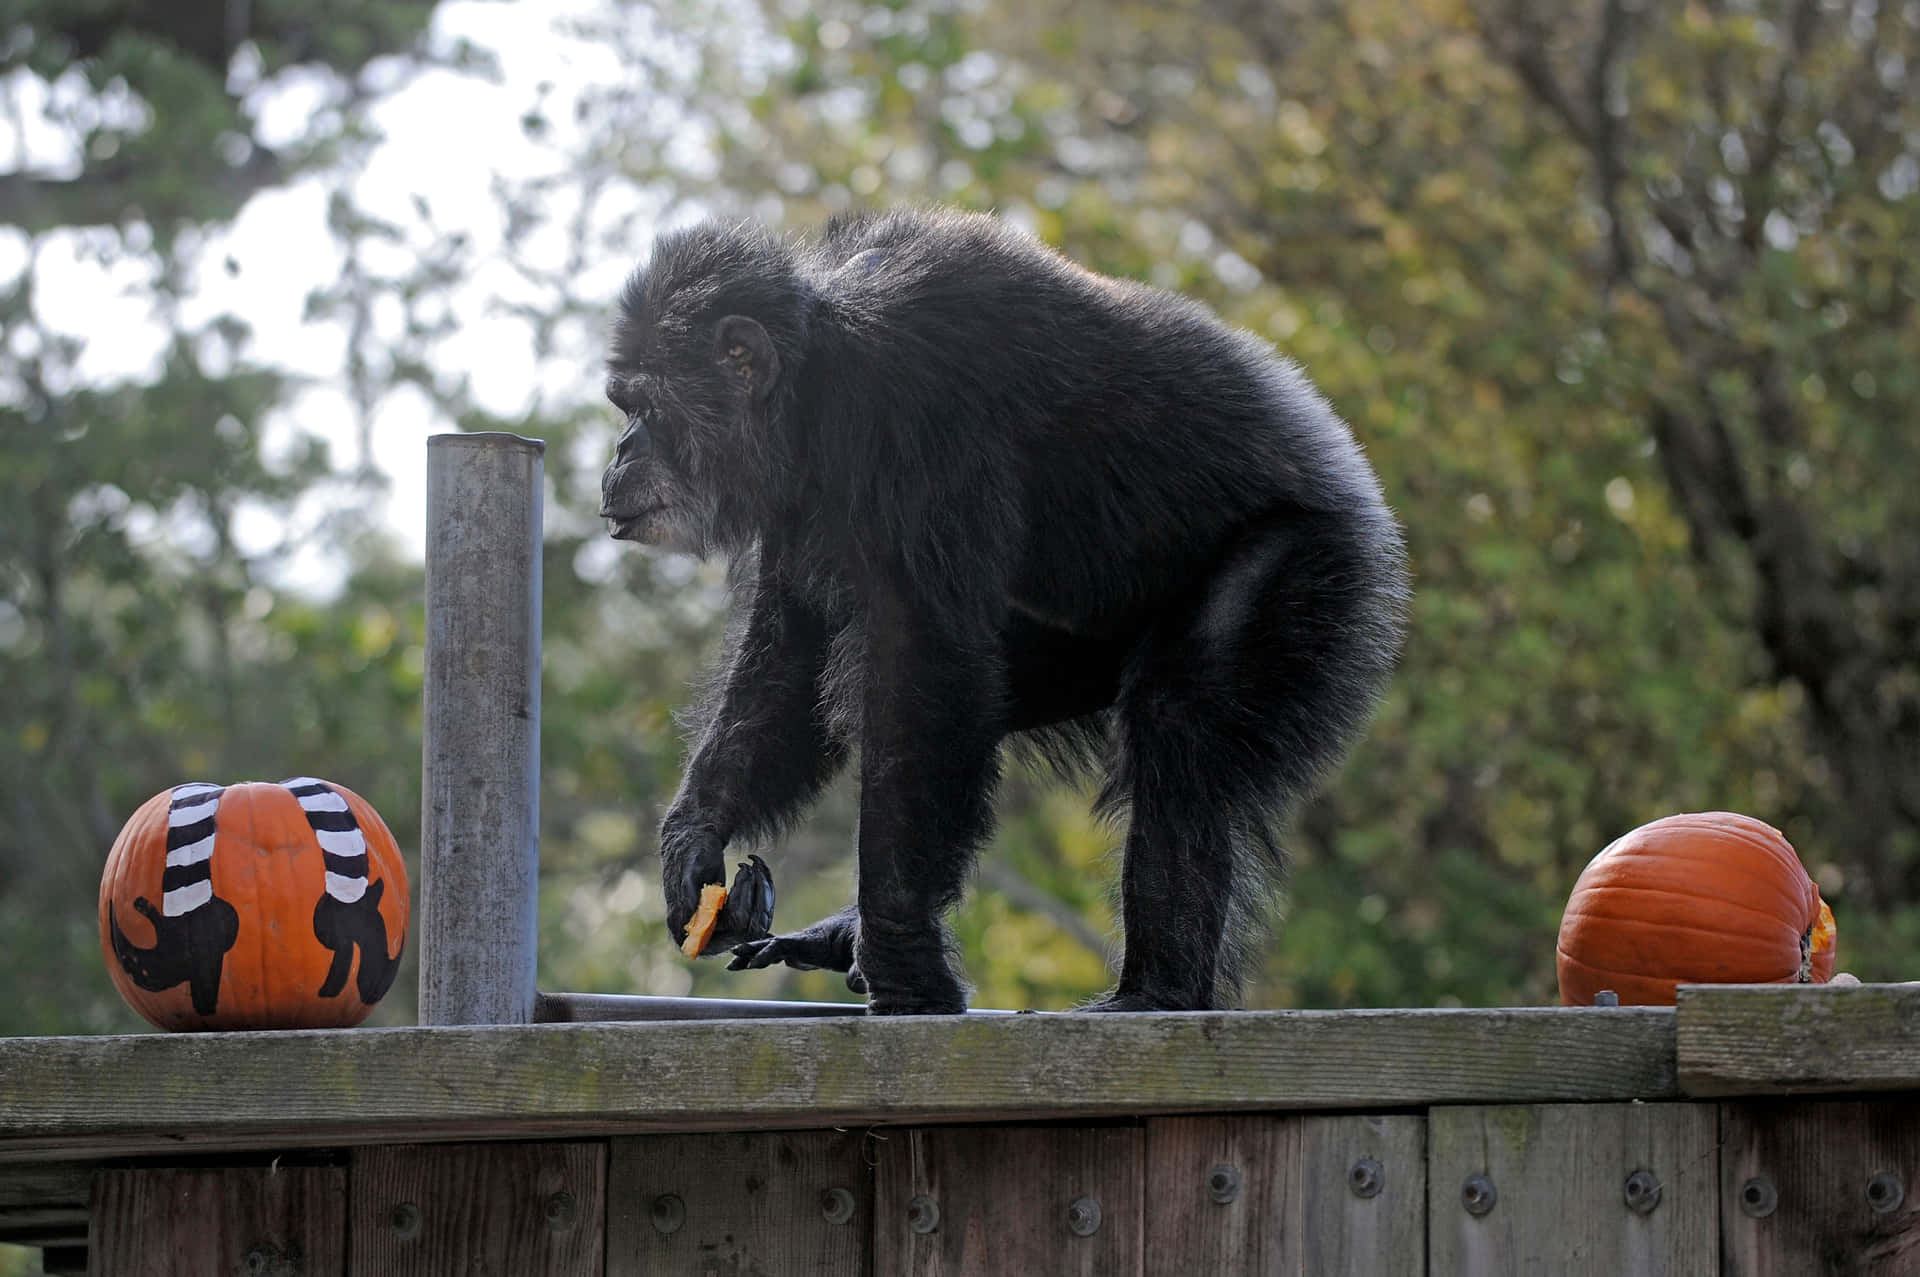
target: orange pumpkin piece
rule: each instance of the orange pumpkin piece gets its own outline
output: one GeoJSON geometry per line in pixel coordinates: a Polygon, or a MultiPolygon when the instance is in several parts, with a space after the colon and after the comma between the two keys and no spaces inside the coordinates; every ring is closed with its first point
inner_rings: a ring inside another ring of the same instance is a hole
{"type": "Polygon", "coordinates": [[[1836,952],[1837,926],[1830,908],[1823,900],[1820,904],[1818,916],[1809,936],[1809,953],[1811,982],[1828,983],[1832,978],[1836,952]]]}
{"type": "Polygon", "coordinates": [[[347,1027],[362,1021],[392,985],[405,944],[410,908],[406,866],[390,832],[371,804],[343,786],[305,776],[278,783],[185,784],[163,791],[144,803],[125,824],[107,857],[98,898],[101,946],[111,980],[128,1004],[156,1027],[175,1031],[347,1027]]]}
{"type": "Polygon", "coordinates": [[[724,885],[710,884],[702,887],[701,896],[695,912],[689,921],[685,937],[681,946],[687,958],[697,958],[704,949],[717,923],[719,914],[727,899],[727,890],[724,885]]]}
{"type": "Polygon", "coordinates": [[[1556,954],[1562,1002],[1567,1005],[1592,1005],[1597,992],[1612,989],[1622,1005],[1673,1005],[1677,984],[1825,982],[1833,975],[1836,934],[1832,915],[1791,845],[1779,831],[1761,821],[1733,812],[1672,815],[1643,825],[1613,842],[1589,863],[1575,885],[1561,923],[1556,954]]]}

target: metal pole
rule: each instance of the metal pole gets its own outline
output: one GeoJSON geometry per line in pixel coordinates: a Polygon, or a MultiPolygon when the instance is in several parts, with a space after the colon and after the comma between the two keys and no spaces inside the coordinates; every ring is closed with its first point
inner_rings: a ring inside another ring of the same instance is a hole
{"type": "Polygon", "coordinates": [[[419,1018],[426,1025],[528,1023],[534,1007],[537,903],[543,442],[502,432],[433,435],[428,444],[419,1018]]]}
{"type": "Polygon", "coordinates": [[[864,1016],[865,1003],[790,1002],[725,998],[563,993],[539,993],[533,1014],[535,1022],[659,1021],[864,1016]]]}
{"type": "MultiPolygon", "coordinates": [[[[533,1018],[538,1023],[717,1020],[787,1018],[853,1017],[866,1015],[865,1003],[833,1003],[700,997],[564,993],[542,993],[537,996],[533,1018]]],[[[966,1013],[975,1016],[1010,1015],[1010,1011],[975,1008],[966,1013]]]]}

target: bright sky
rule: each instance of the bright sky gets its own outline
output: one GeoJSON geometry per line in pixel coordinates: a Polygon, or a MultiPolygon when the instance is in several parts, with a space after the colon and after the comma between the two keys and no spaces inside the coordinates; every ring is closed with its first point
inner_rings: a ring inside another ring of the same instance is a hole
{"type": "MultiPolygon", "coordinates": [[[[501,213],[489,186],[496,176],[522,180],[554,168],[557,150],[528,143],[519,118],[546,84],[548,117],[560,131],[571,125],[571,103],[582,88],[610,82],[622,72],[614,53],[566,35],[563,20],[595,12],[592,0],[507,4],[452,0],[435,13],[433,40],[441,46],[463,37],[492,50],[500,63],[500,82],[438,71],[421,76],[379,106],[373,119],[386,136],[353,189],[362,208],[407,227],[417,247],[429,237],[412,202],[424,198],[439,229],[467,232],[482,263],[454,297],[458,333],[440,348],[436,366],[449,375],[467,374],[481,407],[506,414],[524,409],[538,391],[578,396],[598,385],[596,350],[538,367],[526,326],[497,312],[500,299],[532,299],[531,286],[498,261],[501,213]]],[[[327,439],[342,470],[360,462],[353,411],[344,391],[345,331],[302,320],[307,293],[335,278],[344,260],[325,225],[326,186],[316,178],[255,196],[232,226],[210,240],[184,316],[191,324],[228,311],[253,327],[249,356],[314,380],[268,425],[268,455],[291,448],[302,431],[327,439]]],[[[58,233],[39,241],[35,306],[45,324],[85,341],[78,372],[84,379],[108,381],[151,377],[166,338],[151,299],[152,268],[131,259],[103,266],[83,233],[58,233]]],[[[450,427],[418,394],[402,393],[388,399],[375,422],[371,460],[394,481],[384,518],[416,555],[424,542],[425,438],[450,427]]],[[[80,92],[77,75],[48,87],[21,71],[0,89],[14,95],[23,129],[0,120],[0,171],[73,172],[76,166],[67,134],[40,119],[42,105],[80,92]]],[[[259,139],[271,146],[298,136],[327,98],[324,77],[293,71],[249,93],[259,139]]],[[[290,583],[324,591],[337,579],[339,566],[311,539],[289,570],[290,583]]],[[[645,247],[636,242],[630,255],[594,264],[578,291],[607,297],[645,247]]],[[[278,520],[254,510],[238,529],[246,549],[265,549],[282,534],[278,520]]],[[[20,232],[0,227],[0,278],[14,277],[25,264],[29,241],[20,232]]],[[[318,505],[296,512],[295,529],[319,518],[318,505]]],[[[401,263],[368,258],[369,267],[398,269],[401,263]]],[[[546,248],[556,263],[562,247],[556,235],[546,248]]],[[[375,320],[398,328],[398,309],[375,320]]]]}

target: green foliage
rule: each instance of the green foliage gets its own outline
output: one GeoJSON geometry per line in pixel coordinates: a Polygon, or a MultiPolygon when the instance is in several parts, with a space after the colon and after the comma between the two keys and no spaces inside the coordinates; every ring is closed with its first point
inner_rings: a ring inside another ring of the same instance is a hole
{"type": "MultiPolygon", "coordinates": [[[[294,530],[263,546],[256,530],[262,522],[301,527],[303,503],[336,478],[326,449],[308,434],[269,448],[269,424],[294,387],[287,374],[251,361],[245,319],[225,314],[188,322],[179,306],[198,258],[197,233],[230,217],[251,193],[326,159],[328,125],[272,153],[252,139],[227,18],[205,27],[198,7],[16,5],[6,67],[70,85],[38,122],[71,147],[74,165],[10,176],[0,213],[26,244],[28,265],[0,296],[0,328],[9,354],[0,382],[0,788],[12,837],[0,844],[0,947],[11,959],[0,1033],[126,1030],[140,1024],[105,983],[93,906],[101,865],[120,823],[151,793],[194,778],[267,779],[313,772],[362,791],[412,846],[418,811],[419,572],[347,514],[310,530],[352,562],[352,587],[340,604],[320,604],[275,584],[302,541],[294,530]],[[167,340],[152,370],[128,380],[104,380],[85,371],[88,341],[48,325],[39,250],[55,242],[81,245],[82,255],[146,280],[167,340]]],[[[336,6],[334,34],[314,39],[306,11],[255,5],[248,33],[260,74],[294,62],[351,78],[373,57],[407,50],[429,6],[367,3],[336,6]]],[[[406,994],[382,1014],[411,1018],[406,994]]]]}
{"type": "MultiPolygon", "coordinates": [[[[119,381],[85,373],[83,343],[46,325],[31,264],[0,302],[0,799],[16,837],[0,844],[0,950],[10,957],[0,1033],[134,1029],[101,975],[93,904],[99,866],[119,822],[153,791],[187,779],[328,775],[368,796],[407,849],[418,844],[421,568],[378,531],[383,489],[366,465],[377,407],[404,392],[459,426],[548,438],[540,979],[544,988],[845,999],[838,976],[687,965],[664,935],[653,840],[684,760],[674,720],[718,640],[722,570],[606,542],[593,509],[613,422],[588,397],[606,300],[579,281],[631,257],[657,220],[715,206],[804,225],[842,208],[940,200],[1002,210],[1090,266],[1194,293],[1303,363],[1357,430],[1407,528],[1419,589],[1404,670],[1348,768],[1298,822],[1288,911],[1253,994],[1257,1006],[1549,1002],[1554,929],[1573,876],[1611,837],[1664,812],[1724,806],[1783,827],[1837,905],[1843,961],[1864,977],[1911,977],[1920,948],[1920,571],[1914,350],[1920,119],[1903,79],[1920,58],[1911,6],[1793,20],[1787,6],[1536,6],[1524,0],[1148,5],[853,3],[618,5],[576,24],[619,69],[563,107],[543,85],[519,126],[555,163],[534,179],[497,182],[510,313],[542,360],[580,366],[578,385],[488,413],[442,357],[470,323],[449,299],[487,261],[416,192],[413,221],[359,206],[348,178],[373,149],[374,58],[424,65],[427,3],[253,4],[246,49],[195,7],[89,2],[18,6],[4,69],[80,86],[49,109],[78,163],[0,190],[0,215],[29,246],[73,242],[142,278],[169,337],[150,369],[119,381]],[[348,333],[342,373],[363,448],[344,460],[285,421],[300,380],[256,360],[245,315],[184,318],[203,238],[258,192],[300,176],[324,181],[344,268],[306,302],[309,320],[348,333]],[[298,140],[255,137],[246,88],[291,67],[332,77],[298,140]],[[340,593],[319,599],[286,588],[285,566],[317,544],[344,566],[340,593]]],[[[1064,1007],[1103,988],[1115,935],[1113,831],[1087,815],[1087,795],[1015,768],[1001,792],[1001,825],[956,925],[980,1005],[1064,1007]]],[[[850,892],[851,793],[844,783],[772,855],[785,925],[837,909],[850,892]]],[[[411,969],[379,1019],[410,1019],[411,969]]]]}
{"type": "Polygon", "coordinates": [[[0,1277],[38,1277],[42,1272],[39,1249],[0,1244],[0,1277]]]}
{"type": "MultiPolygon", "coordinates": [[[[1877,779],[1888,760],[1916,756],[1910,695],[1920,674],[1920,629],[1898,597],[1920,583],[1903,492],[1920,480],[1910,424],[1915,282],[1902,267],[1917,242],[1913,96],[1897,91],[1918,41],[1910,11],[1867,19],[1673,7],[1333,3],[1256,9],[1226,2],[1113,6],[1092,24],[1079,6],[986,3],[956,12],[852,3],[768,7],[797,75],[759,90],[708,66],[710,93],[750,95],[751,117],[732,128],[712,195],[780,189],[785,215],[804,223],[846,206],[947,198],[1016,215],[1082,262],[1199,294],[1302,361],[1356,427],[1408,529],[1419,589],[1406,664],[1369,737],[1327,797],[1302,818],[1291,914],[1257,999],[1310,1005],[1550,1000],[1557,910],[1580,867],[1614,835],[1668,811],[1724,806],[1760,814],[1787,829],[1851,926],[1904,935],[1920,814],[1911,784],[1877,779]],[[1694,455],[1717,436],[1724,466],[1694,455]]],[[[993,856],[1046,863],[1016,799],[993,856]]],[[[991,987],[1029,951],[998,952],[978,921],[969,954],[991,987]]],[[[1913,961],[1911,944],[1852,952],[1892,973],[1913,961]]]]}

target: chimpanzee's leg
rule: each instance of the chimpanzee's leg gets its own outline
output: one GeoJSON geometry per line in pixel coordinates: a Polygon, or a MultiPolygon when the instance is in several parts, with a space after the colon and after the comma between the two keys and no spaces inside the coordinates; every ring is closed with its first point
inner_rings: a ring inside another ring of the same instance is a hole
{"type": "MultiPolygon", "coordinates": [[[[1093,714],[1112,704],[1132,640],[1080,636],[1017,613],[1009,618],[1001,634],[1002,661],[1007,680],[1006,731],[1017,732],[1046,728],[1093,714]]],[[[782,964],[803,970],[825,969],[849,973],[848,987],[864,993],[866,983],[853,961],[858,928],[858,910],[850,907],[801,930],[746,942],[734,948],[729,970],[757,969],[782,964]]]]}
{"type": "Polygon", "coordinates": [[[1232,1004],[1238,997],[1241,963],[1258,934],[1265,896],[1275,886],[1284,861],[1274,835],[1277,823],[1341,755],[1370,713],[1396,658],[1401,607],[1398,544],[1391,531],[1331,515],[1285,512],[1245,532],[1183,608],[1169,611],[1143,644],[1124,681],[1118,711],[1119,754],[1102,801],[1131,808],[1122,879],[1125,954],[1117,988],[1091,1009],[1202,1009],[1232,1004]]]}

